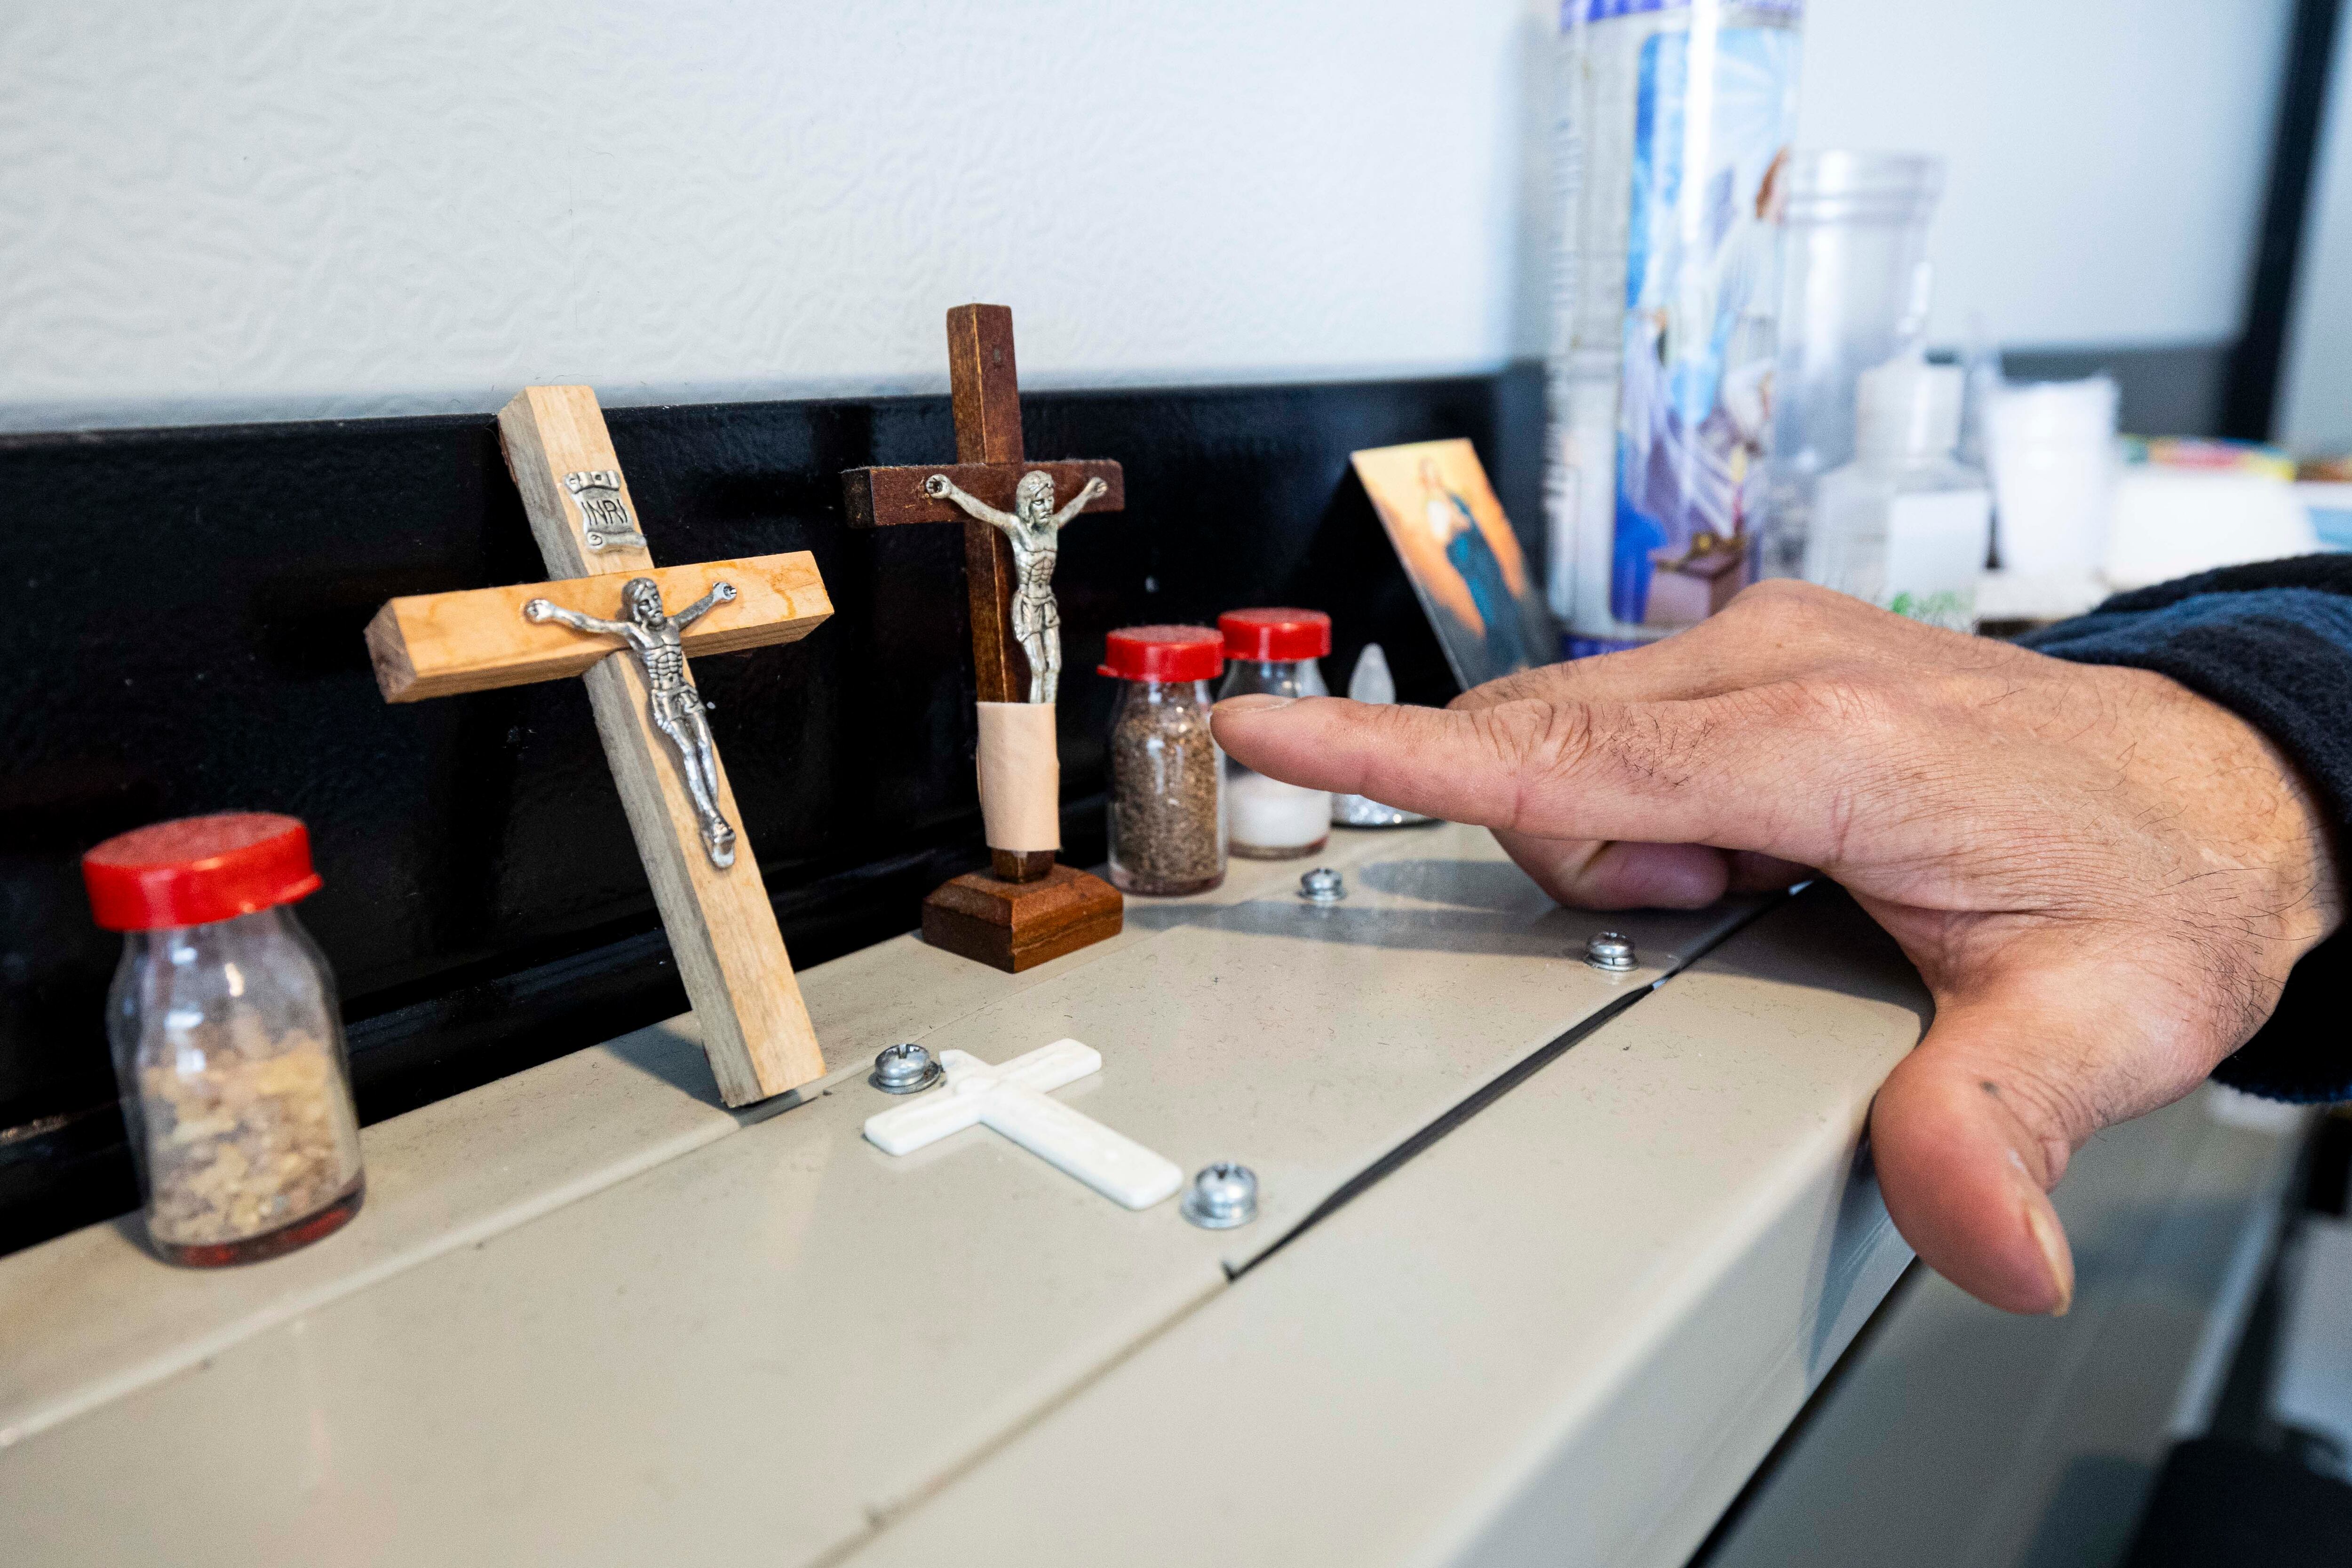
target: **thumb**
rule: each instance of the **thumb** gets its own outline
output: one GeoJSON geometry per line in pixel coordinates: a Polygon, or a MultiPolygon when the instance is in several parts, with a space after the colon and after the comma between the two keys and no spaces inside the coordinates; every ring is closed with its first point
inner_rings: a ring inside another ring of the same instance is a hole
{"type": "Polygon", "coordinates": [[[2061,1099],[2042,1091],[2052,1016],[2022,997],[1994,995],[1940,1008],[1922,1044],[1895,1068],[1878,1092],[1870,1115],[1873,1155],[1889,1214],[1918,1255],[1945,1277],[1979,1298],[2011,1312],[2063,1315],[2072,1303],[2074,1268],[2064,1231],[2047,1194],[2062,1174],[2068,1155],[2095,1128],[2070,1126],[2061,1099]]]}

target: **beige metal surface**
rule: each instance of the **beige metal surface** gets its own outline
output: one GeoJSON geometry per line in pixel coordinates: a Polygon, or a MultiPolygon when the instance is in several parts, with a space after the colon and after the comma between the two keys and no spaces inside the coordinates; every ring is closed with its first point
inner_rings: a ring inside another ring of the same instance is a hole
{"type": "MultiPolygon", "coordinates": [[[[1229,899],[1129,906],[1129,935],[1022,977],[1004,977],[898,941],[804,977],[838,1071],[794,1111],[761,1119],[717,1111],[688,1040],[645,1042],[587,1065],[578,1057],[416,1114],[431,1124],[369,1146],[380,1201],[346,1234],[379,1249],[321,1247],[215,1283],[141,1262],[107,1227],[0,1263],[0,1313],[43,1312],[30,1433],[0,1453],[0,1509],[10,1521],[11,1562],[799,1562],[845,1547],[971,1464],[1226,1285],[1227,1266],[1245,1261],[1380,1155],[1580,1020],[1651,983],[1659,968],[1605,977],[1574,958],[1593,919],[1551,909],[1479,833],[1356,835],[1328,859],[1352,868],[1347,904],[1318,910],[1291,896],[1296,864],[1243,879],[1229,899]],[[1102,1050],[1106,1072],[1062,1092],[1072,1103],[1186,1166],[1239,1157],[1260,1170],[1265,1214],[1241,1232],[1201,1233],[1162,1207],[1130,1215],[982,1130],[895,1161],[858,1139],[862,1119],[884,1103],[857,1075],[875,1047],[903,1037],[997,1060],[1066,1034],[1102,1050]],[[88,1282],[95,1275],[125,1292],[110,1305],[88,1282]],[[788,1346],[745,1368],[742,1348],[788,1346]]],[[[1627,919],[1653,967],[1703,944],[1739,915],[1627,919]]]]}
{"type": "MultiPolygon", "coordinates": [[[[525,1221],[803,1103],[796,1095],[732,1113],[719,1103],[691,1013],[385,1122],[363,1132],[370,1189],[364,1220],[295,1255],[250,1268],[199,1273],[160,1267],[123,1227],[100,1224],[0,1260],[0,1323],[7,1326],[7,1354],[0,1358],[0,1449],[103,1400],[184,1368],[241,1339],[387,1276],[525,1221]]],[[[959,1019],[1024,993],[1179,925],[1291,885],[1298,869],[1290,863],[1237,862],[1226,886],[1207,896],[1179,901],[1130,900],[1128,929],[1119,937],[1016,977],[1001,973],[900,936],[803,973],[803,993],[836,1069],[817,1089],[862,1080],[875,1049],[899,1040],[921,1040],[959,1019]]],[[[1476,844],[1465,829],[1399,834],[1339,832],[1324,859],[1343,868],[1368,855],[1444,855],[1447,832],[1476,844]]]]}
{"type": "Polygon", "coordinates": [[[1888,1067],[1916,1041],[1928,1009],[1923,989],[1890,943],[1841,898],[1809,898],[1757,922],[1397,1170],[851,1555],[853,1564],[1284,1564],[1480,1563],[1680,1564],[1910,1259],[1855,1155],[1869,1098],[1888,1067]]]}

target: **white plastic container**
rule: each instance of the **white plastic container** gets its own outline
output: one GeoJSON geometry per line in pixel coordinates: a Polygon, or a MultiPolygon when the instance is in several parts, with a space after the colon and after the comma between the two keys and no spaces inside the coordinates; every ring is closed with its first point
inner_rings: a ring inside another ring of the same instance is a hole
{"type": "Polygon", "coordinates": [[[1916,349],[1861,375],[1855,402],[1855,460],[1821,477],[1805,558],[1807,579],[1912,618],[1960,632],[1975,630],[1977,591],[1989,552],[1990,497],[1984,476],[1954,457],[1960,427],[1964,372],[1956,367],[1928,365],[1916,349]]]}
{"type": "Polygon", "coordinates": [[[1994,393],[1986,411],[1987,454],[1997,507],[1999,555],[2003,571],[2019,579],[2074,582],[2095,579],[2105,562],[2111,529],[2118,465],[2116,383],[2104,376],[2078,382],[2010,385],[1994,393]]]}
{"type": "Polygon", "coordinates": [[[2221,567],[2306,554],[2321,549],[2312,516],[2289,482],[2264,475],[2236,471],[2205,472],[2140,464],[2124,468],[2117,484],[2113,528],[2103,568],[2106,585],[2117,591],[2137,589],[2221,567]]]}

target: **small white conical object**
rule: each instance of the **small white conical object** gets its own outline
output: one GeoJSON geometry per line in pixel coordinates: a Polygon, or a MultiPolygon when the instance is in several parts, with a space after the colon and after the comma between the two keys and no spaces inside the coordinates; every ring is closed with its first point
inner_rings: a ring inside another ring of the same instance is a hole
{"type": "MultiPolygon", "coordinates": [[[[1375,802],[1363,796],[1335,794],[1332,799],[1332,820],[1338,824],[1360,828],[1387,828],[1426,824],[1435,819],[1375,802]]],[[[1357,661],[1348,685],[1349,699],[1372,706],[1390,706],[1396,701],[1394,682],[1380,643],[1368,643],[1357,661]]]]}

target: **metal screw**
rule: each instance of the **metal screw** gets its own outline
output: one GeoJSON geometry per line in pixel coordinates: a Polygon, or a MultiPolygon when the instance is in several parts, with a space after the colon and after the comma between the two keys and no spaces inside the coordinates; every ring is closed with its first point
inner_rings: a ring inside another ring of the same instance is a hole
{"type": "Polygon", "coordinates": [[[1216,1162],[1200,1169],[1180,1205],[1183,1218],[1197,1227],[1213,1229],[1231,1228],[1252,1221],[1257,1213],[1257,1178],[1248,1167],[1230,1162],[1216,1162]]]}
{"type": "Polygon", "coordinates": [[[1636,951],[1633,940],[1625,935],[1613,931],[1603,931],[1590,936],[1585,948],[1585,960],[1590,967],[1607,972],[1625,972],[1636,967],[1636,951]]]}
{"type": "Polygon", "coordinates": [[[1318,867],[1301,874],[1298,895],[1313,904],[1325,904],[1335,903],[1346,897],[1347,892],[1341,873],[1328,867],[1318,867]]]}
{"type": "Polygon", "coordinates": [[[943,1069],[923,1045],[910,1042],[889,1045],[877,1053],[868,1082],[887,1094],[902,1095],[922,1092],[940,1081],[943,1069]]]}

